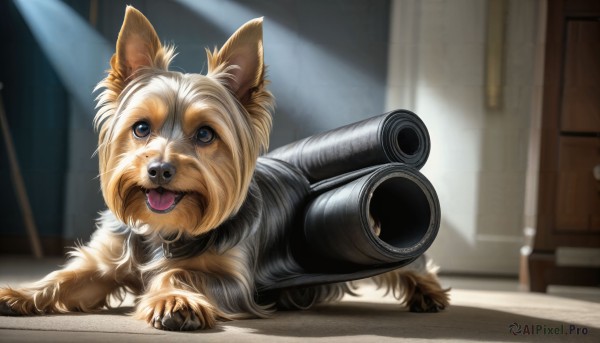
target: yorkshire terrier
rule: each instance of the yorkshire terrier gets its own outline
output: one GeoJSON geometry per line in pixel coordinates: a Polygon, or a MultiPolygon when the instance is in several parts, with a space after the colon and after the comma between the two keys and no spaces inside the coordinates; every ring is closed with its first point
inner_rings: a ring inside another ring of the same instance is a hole
{"type": "MultiPolygon", "coordinates": [[[[102,213],[89,243],[73,250],[66,265],[26,288],[0,288],[0,313],[4,315],[28,315],[99,310],[128,292],[137,296],[134,315],[160,330],[194,330],[214,327],[217,321],[253,317],[267,317],[276,308],[307,308],[315,304],[339,299],[345,294],[353,294],[354,284],[346,283],[319,285],[282,291],[267,303],[258,300],[257,285],[268,283],[284,270],[294,270],[293,262],[285,263],[288,247],[275,232],[280,222],[268,219],[274,209],[261,205],[269,179],[257,180],[255,171],[259,157],[268,147],[274,98],[268,90],[263,59],[262,18],[251,20],[238,29],[219,50],[207,51],[208,71],[206,75],[169,71],[168,67],[175,54],[172,46],[163,46],[150,22],[136,9],[128,6],[107,77],[99,83],[98,112],[94,120],[99,133],[98,152],[102,193],[108,209],[102,213]],[[209,234],[218,230],[225,232],[217,236],[209,234]]],[[[379,287],[384,287],[413,312],[434,312],[449,306],[448,291],[442,288],[430,263],[423,256],[408,266],[371,278],[379,287]]]]}

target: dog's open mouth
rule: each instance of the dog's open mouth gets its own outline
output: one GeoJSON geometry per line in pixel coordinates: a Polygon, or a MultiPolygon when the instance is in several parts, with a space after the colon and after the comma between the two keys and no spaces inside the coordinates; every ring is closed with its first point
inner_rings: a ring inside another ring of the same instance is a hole
{"type": "Polygon", "coordinates": [[[146,204],[148,208],[152,211],[156,213],[167,213],[173,210],[182,198],[184,197],[185,193],[172,191],[171,191],[161,187],[154,189],[147,189],[143,190],[146,196],[146,204]]]}

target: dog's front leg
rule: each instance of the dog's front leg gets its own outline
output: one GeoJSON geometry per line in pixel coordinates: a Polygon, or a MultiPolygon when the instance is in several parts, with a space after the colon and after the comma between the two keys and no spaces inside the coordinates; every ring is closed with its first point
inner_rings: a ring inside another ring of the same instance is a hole
{"type": "Polygon", "coordinates": [[[159,273],[152,278],[148,286],[146,293],[142,295],[136,309],[135,317],[144,320],[157,329],[176,331],[186,331],[213,328],[218,318],[224,317],[205,295],[202,277],[202,273],[190,271],[180,268],[175,268],[159,273]]]}
{"type": "Polygon", "coordinates": [[[28,315],[54,313],[62,313],[72,311],[90,311],[103,307],[107,303],[109,296],[124,286],[135,288],[136,281],[132,277],[132,273],[127,263],[119,263],[128,260],[128,254],[124,254],[124,242],[126,235],[106,230],[100,229],[94,233],[91,240],[87,245],[77,248],[71,253],[71,257],[63,268],[49,274],[41,280],[23,288],[0,288],[0,315],[28,315]]]}

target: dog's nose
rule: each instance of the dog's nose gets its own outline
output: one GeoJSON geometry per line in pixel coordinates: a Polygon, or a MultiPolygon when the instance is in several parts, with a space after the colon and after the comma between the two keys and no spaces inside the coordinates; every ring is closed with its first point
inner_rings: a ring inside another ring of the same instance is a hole
{"type": "Polygon", "coordinates": [[[176,172],[175,167],[171,163],[165,162],[160,162],[156,161],[149,164],[147,169],[149,178],[153,182],[158,185],[163,185],[169,183],[173,178],[176,172]]]}

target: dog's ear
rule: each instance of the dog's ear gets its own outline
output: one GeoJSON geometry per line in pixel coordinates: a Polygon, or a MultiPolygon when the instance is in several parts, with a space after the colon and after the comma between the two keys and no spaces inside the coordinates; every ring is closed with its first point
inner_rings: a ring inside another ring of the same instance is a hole
{"type": "Polygon", "coordinates": [[[157,62],[157,56],[163,50],[159,39],[153,27],[146,17],[139,11],[131,6],[127,6],[123,23],[117,40],[116,51],[111,60],[111,75],[124,85],[128,82],[132,74],[142,67],[147,67],[156,66],[157,62]]]}
{"type": "Polygon", "coordinates": [[[264,83],[263,38],[263,31],[262,26],[263,18],[257,18],[248,22],[239,28],[227,41],[219,51],[215,48],[214,52],[207,51],[208,61],[208,75],[216,72],[225,70],[234,77],[226,81],[229,88],[237,97],[244,104],[256,88],[260,88],[264,83]]]}

